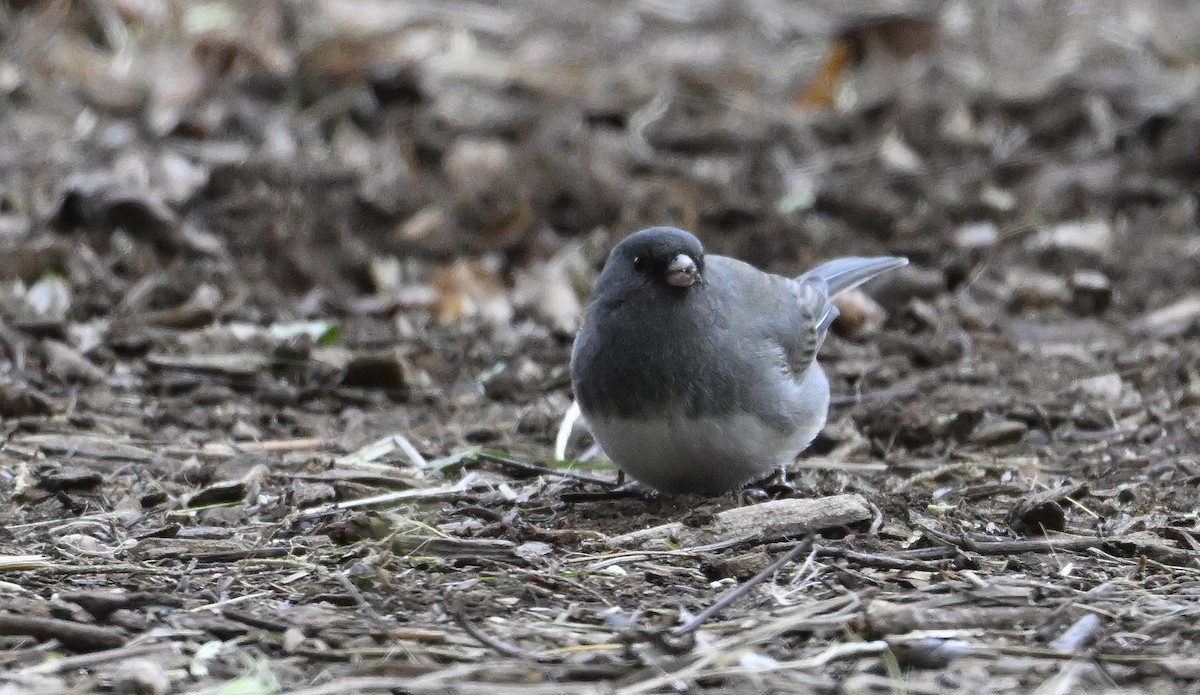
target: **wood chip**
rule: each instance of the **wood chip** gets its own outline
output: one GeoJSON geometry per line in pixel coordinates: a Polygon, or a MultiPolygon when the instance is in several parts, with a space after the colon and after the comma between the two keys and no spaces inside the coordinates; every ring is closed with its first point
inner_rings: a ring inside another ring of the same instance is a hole
{"type": "Polygon", "coordinates": [[[1159,309],[1148,314],[1131,326],[1133,332],[1161,339],[1181,336],[1200,325],[1200,294],[1191,294],[1165,307],[1159,309]]]}
{"type": "Polygon", "coordinates": [[[611,548],[647,548],[672,544],[689,547],[729,541],[747,541],[766,542],[789,538],[797,538],[814,531],[865,521],[871,518],[871,510],[863,498],[855,493],[815,499],[788,499],[772,501],[752,506],[734,508],[716,515],[711,523],[700,527],[687,526],[681,523],[670,523],[613,537],[606,544],[611,548]]]}
{"type": "Polygon", "coordinates": [[[952,606],[946,605],[943,598],[912,604],[903,604],[882,600],[876,600],[869,603],[863,617],[867,634],[873,637],[907,633],[919,630],[961,630],[987,628],[1010,630],[1023,625],[1028,626],[1041,624],[1052,611],[1048,608],[1031,606],[1005,606],[962,603],[952,606]]]}
{"type": "Polygon", "coordinates": [[[147,355],[145,359],[149,365],[163,369],[183,370],[207,373],[218,373],[233,377],[251,377],[270,367],[268,356],[261,353],[249,353],[205,354],[177,356],[169,355],[147,355]]]}
{"type": "Polygon", "coordinates": [[[995,446],[1014,443],[1020,440],[1028,432],[1028,427],[1023,421],[1003,420],[984,421],[971,432],[969,439],[970,443],[985,446],[995,446]]]}
{"type": "Polygon", "coordinates": [[[103,381],[106,373],[72,348],[64,343],[54,340],[46,339],[42,345],[43,351],[47,364],[47,371],[65,382],[99,383],[103,381]]]}
{"type": "Polygon", "coordinates": [[[99,436],[85,435],[35,434],[12,439],[14,444],[32,447],[46,454],[56,454],[77,455],[103,459],[147,461],[154,459],[155,454],[148,450],[120,441],[99,436]]]}

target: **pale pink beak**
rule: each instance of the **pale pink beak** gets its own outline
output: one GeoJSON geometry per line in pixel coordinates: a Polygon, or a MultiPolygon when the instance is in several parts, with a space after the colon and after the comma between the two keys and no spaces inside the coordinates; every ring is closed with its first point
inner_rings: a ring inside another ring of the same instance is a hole
{"type": "Polygon", "coordinates": [[[671,260],[667,267],[667,273],[666,277],[669,284],[679,287],[689,287],[699,279],[699,272],[695,260],[687,254],[680,254],[671,260]]]}

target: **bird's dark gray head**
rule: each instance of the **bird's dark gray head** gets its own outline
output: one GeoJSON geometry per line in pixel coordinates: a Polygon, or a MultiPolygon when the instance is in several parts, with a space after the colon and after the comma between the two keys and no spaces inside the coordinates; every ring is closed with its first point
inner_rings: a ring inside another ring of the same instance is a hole
{"type": "Polygon", "coordinates": [[[703,279],[704,259],[703,246],[695,236],[687,232],[672,227],[654,227],[634,233],[623,240],[613,249],[607,262],[604,275],[645,286],[669,287],[679,291],[685,290],[703,279]]]}

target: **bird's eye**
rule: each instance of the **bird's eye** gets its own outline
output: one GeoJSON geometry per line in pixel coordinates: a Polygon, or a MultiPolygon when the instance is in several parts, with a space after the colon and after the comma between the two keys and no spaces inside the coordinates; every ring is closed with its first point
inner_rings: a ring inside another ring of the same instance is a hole
{"type": "Polygon", "coordinates": [[[633,258],[633,267],[635,271],[641,271],[645,268],[646,262],[645,257],[637,256],[633,258]]]}

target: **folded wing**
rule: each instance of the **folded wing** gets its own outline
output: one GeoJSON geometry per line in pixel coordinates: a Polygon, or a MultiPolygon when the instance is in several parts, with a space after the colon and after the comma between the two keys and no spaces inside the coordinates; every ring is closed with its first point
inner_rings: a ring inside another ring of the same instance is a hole
{"type": "Polygon", "coordinates": [[[824,341],[830,326],[839,314],[831,299],[840,293],[856,287],[882,273],[907,264],[907,259],[898,257],[879,257],[875,258],[845,257],[825,263],[805,273],[792,281],[793,292],[799,309],[797,320],[783,338],[790,369],[796,375],[802,374],[811,364],[824,341]]]}

